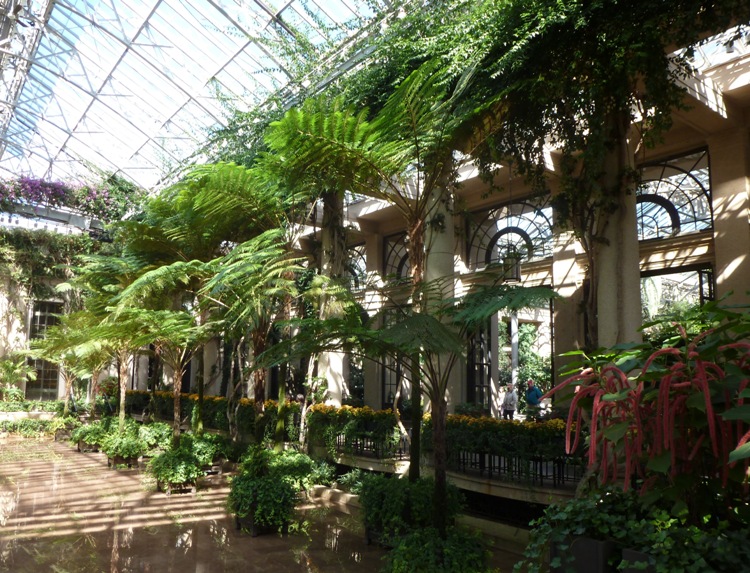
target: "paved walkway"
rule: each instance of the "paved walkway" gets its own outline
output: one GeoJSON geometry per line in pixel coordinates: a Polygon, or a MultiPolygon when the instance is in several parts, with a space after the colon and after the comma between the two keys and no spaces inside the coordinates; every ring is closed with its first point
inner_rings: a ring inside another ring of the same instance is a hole
{"type": "MultiPolygon", "coordinates": [[[[55,572],[76,573],[109,573],[144,572],[155,573],[298,572],[319,573],[356,571],[360,573],[374,573],[382,569],[384,550],[364,544],[360,516],[322,507],[310,510],[312,524],[310,535],[264,536],[253,538],[236,530],[233,521],[224,508],[228,488],[224,478],[211,478],[194,494],[167,495],[155,491],[153,481],[140,470],[108,470],[105,455],[98,453],[80,453],[67,443],[6,438],[0,440],[0,572],[25,573],[55,572]]],[[[503,573],[511,571],[516,555],[497,550],[492,563],[503,573]]]]}

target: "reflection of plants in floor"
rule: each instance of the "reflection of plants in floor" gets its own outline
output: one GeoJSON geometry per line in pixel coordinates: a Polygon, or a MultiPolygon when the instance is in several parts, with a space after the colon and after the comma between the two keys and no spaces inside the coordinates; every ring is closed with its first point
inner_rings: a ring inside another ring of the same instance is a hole
{"type": "Polygon", "coordinates": [[[86,535],[75,538],[65,537],[39,541],[32,543],[26,541],[18,546],[24,554],[17,552],[11,568],[6,570],[15,573],[37,573],[41,571],[48,571],[70,573],[88,573],[103,569],[97,564],[96,541],[91,535],[86,535]]]}
{"type": "Polygon", "coordinates": [[[216,547],[220,548],[227,547],[229,542],[228,529],[214,520],[210,523],[209,528],[210,535],[216,547]]]}

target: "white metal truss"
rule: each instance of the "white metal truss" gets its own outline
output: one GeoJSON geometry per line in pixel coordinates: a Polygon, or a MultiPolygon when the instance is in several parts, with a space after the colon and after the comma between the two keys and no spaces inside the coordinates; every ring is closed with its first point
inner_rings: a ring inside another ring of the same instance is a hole
{"type": "MultiPolygon", "coordinates": [[[[284,89],[293,94],[293,84],[304,80],[283,56],[283,47],[298,40],[315,47],[319,56],[342,52],[336,49],[366,27],[374,17],[373,6],[387,7],[389,0],[153,0],[0,0],[4,6],[0,29],[0,179],[24,175],[71,182],[85,180],[95,171],[116,172],[149,189],[157,186],[195,154],[209,131],[226,120],[217,92],[241,109],[253,108],[284,89]]],[[[341,60],[349,66],[358,59],[348,55],[341,60]]]]}

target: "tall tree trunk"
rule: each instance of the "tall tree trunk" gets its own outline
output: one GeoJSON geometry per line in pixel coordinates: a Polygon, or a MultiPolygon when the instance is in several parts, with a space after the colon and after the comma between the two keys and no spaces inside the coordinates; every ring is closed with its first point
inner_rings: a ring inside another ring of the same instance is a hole
{"type": "Polygon", "coordinates": [[[410,450],[409,480],[413,482],[417,481],[420,477],[421,445],[422,407],[422,391],[421,374],[418,366],[419,354],[412,355],[410,363],[411,379],[411,427],[410,450]]]}
{"type": "Polygon", "coordinates": [[[274,450],[280,453],[283,449],[285,438],[285,428],[286,422],[285,418],[286,410],[285,406],[286,398],[286,382],[288,365],[286,363],[279,366],[279,372],[277,417],[274,435],[274,450]]]}
{"type": "Polygon", "coordinates": [[[193,430],[197,436],[203,435],[204,431],[203,409],[204,403],[204,390],[205,382],[204,378],[205,356],[205,345],[201,345],[198,349],[195,355],[196,361],[196,378],[198,397],[195,406],[195,410],[193,414],[193,430]]]}
{"type": "Polygon", "coordinates": [[[181,414],[181,397],[182,377],[183,373],[180,367],[175,367],[173,371],[173,428],[172,445],[173,449],[179,448],[180,438],[181,414]]]}
{"type": "Polygon", "coordinates": [[[118,366],[119,388],[120,395],[119,398],[119,432],[123,433],[125,429],[126,403],[126,396],[128,377],[128,363],[129,353],[121,350],[118,354],[118,366]]]}
{"type": "Polygon", "coordinates": [[[447,458],[446,435],[447,403],[444,396],[434,396],[432,402],[433,446],[433,459],[435,480],[434,484],[433,517],[435,526],[441,538],[445,540],[447,533],[447,458]]]}

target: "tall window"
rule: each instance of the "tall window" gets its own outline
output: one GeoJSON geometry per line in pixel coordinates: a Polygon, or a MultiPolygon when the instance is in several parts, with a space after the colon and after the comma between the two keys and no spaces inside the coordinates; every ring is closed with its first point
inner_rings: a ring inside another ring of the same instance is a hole
{"type": "Polygon", "coordinates": [[[709,162],[708,152],[704,150],[698,152],[642,167],[641,184],[637,193],[637,211],[639,240],[660,239],[708,230],[713,226],[712,216],[709,162]]]}
{"type": "MultiPolygon", "coordinates": [[[[26,398],[30,400],[57,400],[57,393],[59,373],[58,366],[45,360],[35,359],[32,364],[36,370],[37,380],[27,382],[26,391],[26,398]]],[[[29,337],[31,339],[44,337],[47,328],[58,323],[58,315],[64,310],[61,302],[35,302],[30,326],[29,337]]]]}
{"type": "Polygon", "coordinates": [[[649,321],[663,315],[679,313],[714,299],[714,279],[712,270],[709,266],[690,269],[681,269],[677,271],[661,271],[657,273],[643,273],[641,280],[641,295],[643,316],[644,320],[649,321]]]}
{"type": "Polygon", "coordinates": [[[357,291],[365,288],[367,281],[367,262],[365,244],[348,247],[348,259],[346,265],[350,280],[351,289],[357,291]]]}
{"type": "Polygon", "coordinates": [[[467,376],[468,383],[467,388],[467,401],[480,407],[489,414],[491,406],[492,359],[489,324],[470,338],[467,365],[468,369],[467,376]]]}
{"type": "MultiPolygon", "coordinates": [[[[381,407],[384,409],[389,409],[393,407],[393,402],[399,386],[402,382],[408,380],[408,365],[401,359],[397,357],[388,355],[383,358],[382,369],[381,400],[381,407]]],[[[395,323],[397,317],[394,310],[384,312],[383,319],[385,328],[395,323]]],[[[402,394],[404,389],[402,386],[402,394]]]]}

